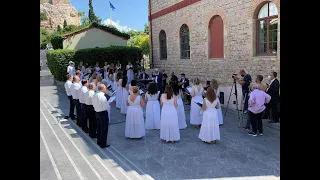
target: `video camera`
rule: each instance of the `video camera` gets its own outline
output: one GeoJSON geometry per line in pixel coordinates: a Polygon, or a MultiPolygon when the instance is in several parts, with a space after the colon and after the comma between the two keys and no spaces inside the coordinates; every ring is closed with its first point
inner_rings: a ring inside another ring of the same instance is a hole
{"type": "Polygon", "coordinates": [[[232,77],[234,80],[235,76],[239,75],[237,74],[232,74],[232,77]]]}

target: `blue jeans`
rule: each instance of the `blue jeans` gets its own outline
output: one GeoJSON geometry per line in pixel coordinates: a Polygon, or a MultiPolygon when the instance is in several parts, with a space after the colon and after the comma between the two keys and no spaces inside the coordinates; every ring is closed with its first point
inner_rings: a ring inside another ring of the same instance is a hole
{"type": "Polygon", "coordinates": [[[248,109],[248,105],[249,95],[249,91],[242,91],[243,98],[245,102],[244,103],[244,111],[247,111],[248,109]]]}

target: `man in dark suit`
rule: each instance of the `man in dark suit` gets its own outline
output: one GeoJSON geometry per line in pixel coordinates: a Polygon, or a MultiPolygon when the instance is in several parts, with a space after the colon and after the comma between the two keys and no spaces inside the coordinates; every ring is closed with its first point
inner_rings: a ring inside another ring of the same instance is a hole
{"type": "MultiPolygon", "coordinates": [[[[186,77],[185,79],[185,74],[183,73],[181,74],[181,78],[179,82],[179,83],[181,86],[183,92],[187,92],[187,90],[186,89],[189,85],[189,81],[186,77]]],[[[191,96],[189,95],[187,95],[187,104],[189,105],[191,102],[191,96]]],[[[189,93],[190,93],[192,92],[188,92],[189,93]]]]}
{"type": "Polygon", "coordinates": [[[279,122],[278,109],[278,105],[280,98],[279,92],[280,86],[278,79],[276,79],[277,75],[277,73],[272,71],[268,77],[269,80],[270,78],[270,84],[267,84],[267,88],[266,92],[271,96],[271,100],[268,105],[267,103],[266,109],[264,114],[263,119],[269,119],[270,109],[271,108],[272,119],[268,122],[271,123],[275,123],[279,122]]]}
{"type": "Polygon", "coordinates": [[[155,83],[157,83],[158,87],[158,89],[160,92],[161,95],[163,93],[162,82],[163,84],[162,77],[162,73],[157,69],[155,69],[155,76],[156,74],[155,79],[155,83]]]}
{"type": "Polygon", "coordinates": [[[139,79],[149,79],[149,75],[147,73],[146,74],[144,69],[143,69],[139,76],[139,79]]]}

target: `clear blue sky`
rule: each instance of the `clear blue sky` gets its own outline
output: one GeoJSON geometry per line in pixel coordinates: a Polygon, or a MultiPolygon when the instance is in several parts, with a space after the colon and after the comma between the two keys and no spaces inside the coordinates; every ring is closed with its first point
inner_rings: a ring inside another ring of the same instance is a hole
{"type": "MultiPolygon", "coordinates": [[[[119,21],[120,26],[126,26],[129,28],[136,30],[144,30],[144,24],[148,22],[148,0],[110,0],[110,1],[116,9],[111,14],[112,21],[116,22],[119,21]]],[[[93,8],[96,15],[100,17],[103,21],[109,18],[109,10],[110,12],[109,0],[92,0],[93,8]]],[[[89,0],[70,0],[71,4],[76,8],[78,12],[81,11],[86,12],[86,16],[88,14],[89,6],[89,0]]]]}

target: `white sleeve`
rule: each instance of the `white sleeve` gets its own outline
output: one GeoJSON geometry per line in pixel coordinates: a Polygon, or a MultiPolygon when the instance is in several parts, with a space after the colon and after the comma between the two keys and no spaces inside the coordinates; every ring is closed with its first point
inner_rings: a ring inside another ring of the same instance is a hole
{"type": "Polygon", "coordinates": [[[159,83],[157,82],[158,76],[156,76],[155,83],[159,83]]]}

